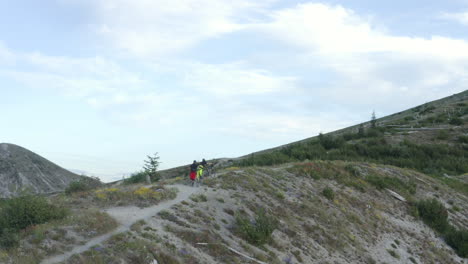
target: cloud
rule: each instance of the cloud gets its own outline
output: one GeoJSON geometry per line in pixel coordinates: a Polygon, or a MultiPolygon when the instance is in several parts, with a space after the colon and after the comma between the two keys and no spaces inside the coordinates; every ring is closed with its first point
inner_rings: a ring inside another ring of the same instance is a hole
{"type": "Polygon", "coordinates": [[[89,2],[96,14],[96,31],[112,45],[122,52],[135,56],[148,58],[156,58],[169,55],[186,49],[203,40],[239,30],[243,28],[242,21],[249,19],[249,14],[273,1],[271,0],[250,1],[244,0],[180,0],[176,1],[166,0],[155,1],[143,0],[100,0],[89,2]]]}
{"type": "Polygon", "coordinates": [[[301,134],[314,133],[334,126],[321,127],[319,122],[343,124],[338,113],[324,119],[308,117],[318,115],[317,110],[331,109],[330,105],[343,105],[342,112],[361,108],[369,111],[377,105],[390,113],[404,106],[413,105],[415,100],[428,100],[466,89],[468,82],[468,43],[463,40],[437,36],[428,38],[391,35],[379,24],[378,18],[361,15],[342,6],[313,3],[306,3],[287,8],[271,9],[271,1],[183,0],[179,1],[119,0],[86,1],[94,11],[95,19],[93,24],[109,48],[105,55],[86,58],[48,56],[41,53],[14,54],[0,45],[0,57],[12,57],[28,67],[1,70],[7,75],[32,87],[52,88],[80,98],[88,104],[116,119],[142,124],[183,124],[199,116],[212,117],[214,127],[223,126],[225,131],[236,131],[240,128],[257,135],[297,133],[301,134]],[[236,51],[237,57],[233,59],[219,58],[219,63],[192,61],[180,55],[198,43],[224,36],[231,36],[235,33],[252,33],[257,38],[284,45],[261,65],[255,58],[262,50],[247,54],[235,47],[235,43],[223,42],[228,48],[236,51]],[[295,69],[288,71],[279,71],[277,65],[294,65],[295,69]],[[130,60],[118,56],[119,51],[129,56],[130,60]]]}
{"type": "Polygon", "coordinates": [[[346,54],[379,53],[401,53],[420,56],[429,55],[446,58],[456,59],[461,57],[468,58],[468,45],[466,41],[437,36],[428,39],[415,37],[393,36],[387,33],[371,18],[360,16],[353,11],[340,6],[333,6],[322,4],[308,3],[298,5],[293,8],[289,8],[273,11],[270,16],[273,22],[253,26],[264,32],[268,33],[290,44],[331,57],[346,54]]]}
{"type": "Polygon", "coordinates": [[[286,90],[291,91],[295,89],[295,85],[296,77],[290,76],[277,76],[265,70],[250,68],[242,63],[234,63],[215,65],[198,63],[189,64],[189,71],[185,73],[184,82],[186,86],[192,87],[210,94],[218,96],[258,95],[263,94],[269,94],[286,90]]]}
{"type": "Polygon", "coordinates": [[[440,15],[440,18],[448,20],[455,21],[463,25],[467,25],[468,27],[468,10],[467,12],[451,13],[444,13],[440,15]]]}
{"type": "Polygon", "coordinates": [[[395,105],[388,106],[389,100],[406,106],[410,101],[414,105],[414,100],[431,99],[447,95],[448,91],[458,92],[466,89],[468,74],[466,70],[468,63],[468,41],[438,36],[427,38],[392,35],[381,27],[376,19],[357,14],[352,10],[340,6],[312,3],[305,3],[294,7],[271,11],[269,21],[251,26],[249,30],[262,34],[267,34],[295,49],[305,59],[300,62],[303,67],[327,69],[336,75],[332,82],[324,87],[315,87],[311,89],[336,103],[375,105],[386,105],[387,110],[396,109],[395,105]]]}

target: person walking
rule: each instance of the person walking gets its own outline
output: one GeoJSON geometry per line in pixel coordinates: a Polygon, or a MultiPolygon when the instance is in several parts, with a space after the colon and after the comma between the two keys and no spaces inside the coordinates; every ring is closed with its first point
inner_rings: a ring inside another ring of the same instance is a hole
{"type": "Polygon", "coordinates": [[[196,179],[197,181],[197,174],[198,164],[195,159],[192,164],[190,166],[190,179],[192,182],[192,188],[195,184],[196,179]]]}
{"type": "Polygon", "coordinates": [[[201,164],[199,164],[197,168],[197,180],[200,185],[201,180],[202,182],[203,176],[203,172],[204,166],[201,164]]]}

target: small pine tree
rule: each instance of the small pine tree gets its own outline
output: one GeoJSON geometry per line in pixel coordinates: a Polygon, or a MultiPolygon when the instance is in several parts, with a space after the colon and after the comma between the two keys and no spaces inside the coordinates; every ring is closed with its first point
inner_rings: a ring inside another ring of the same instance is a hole
{"type": "Polygon", "coordinates": [[[155,181],[159,180],[159,175],[157,174],[157,170],[159,166],[160,163],[158,154],[157,152],[152,156],[147,155],[147,160],[144,161],[145,163],[143,167],[144,171],[150,178],[150,179],[157,180],[155,181]]]}
{"type": "Polygon", "coordinates": [[[375,111],[372,112],[371,121],[371,128],[376,128],[376,118],[375,111]]]}

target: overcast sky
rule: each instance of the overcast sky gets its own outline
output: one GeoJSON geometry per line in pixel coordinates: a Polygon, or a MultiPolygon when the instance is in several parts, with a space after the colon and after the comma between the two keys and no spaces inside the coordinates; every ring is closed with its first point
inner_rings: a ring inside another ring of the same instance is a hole
{"type": "Polygon", "coordinates": [[[374,108],[378,116],[388,115],[436,99],[466,90],[468,86],[468,0],[403,0],[392,1],[358,0],[302,1],[284,0],[87,0],[0,0],[0,141],[21,145],[68,169],[81,170],[109,181],[121,174],[139,170],[146,155],[159,151],[163,168],[168,168],[204,158],[234,157],[298,140],[368,120],[374,108]]]}

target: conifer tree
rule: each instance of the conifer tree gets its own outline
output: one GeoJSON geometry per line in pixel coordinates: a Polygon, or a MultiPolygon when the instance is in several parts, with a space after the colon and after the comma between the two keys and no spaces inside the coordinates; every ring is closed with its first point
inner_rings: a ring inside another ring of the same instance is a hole
{"type": "Polygon", "coordinates": [[[371,122],[371,128],[376,128],[376,120],[375,109],[372,113],[371,122]]]}
{"type": "Polygon", "coordinates": [[[160,163],[158,154],[157,152],[152,156],[147,155],[147,160],[144,161],[145,163],[143,167],[144,171],[150,178],[151,179],[155,180],[159,180],[159,175],[157,174],[157,170],[159,166],[160,163]]]}

